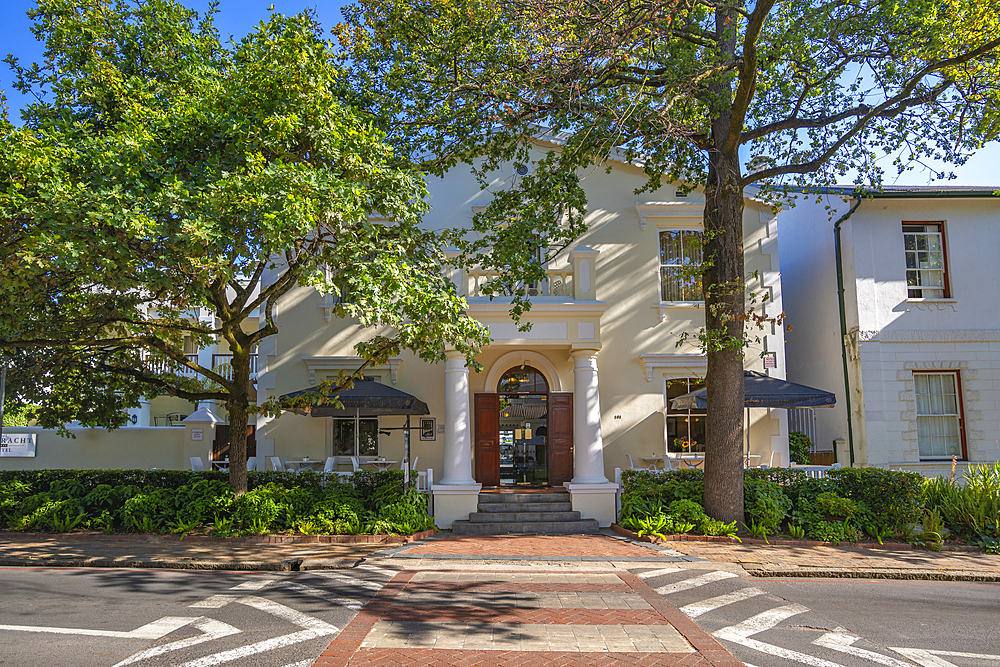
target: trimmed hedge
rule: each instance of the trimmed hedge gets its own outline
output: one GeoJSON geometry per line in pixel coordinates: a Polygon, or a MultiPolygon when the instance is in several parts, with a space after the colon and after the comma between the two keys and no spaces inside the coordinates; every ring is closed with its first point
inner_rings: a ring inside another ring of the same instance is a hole
{"type": "MultiPolygon", "coordinates": [[[[923,478],[919,473],[885,470],[878,468],[845,468],[830,471],[824,479],[809,478],[804,471],[791,468],[753,468],[745,471],[745,525],[766,534],[776,532],[787,523],[789,529],[826,541],[858,540],[863,532],[878,538],[903,530],[909,524],[924,518],[923,478]]],[[[658,472],[641,470],[623,471],[623,515],[633,526],[661,515],[669,518],[669,504],[677,500],[691,500],[702,503],[705,476],[700,468],[658,472]]]]}
{"type": "Polygon", "coordinates": [[[84,527],[108,532],[171,533],[182,534],[208,526],[215,535],[224,536],[294,530],[306,534],[415,533],[433,527],[433,519],[426,514],[427,496],[412,489],[404,494],[402,471],[360,471],[345,480],[336,475],[305,472],[299,474],[269,471],[249,473],[249,491],[237,497],[229,485],[227,472],[213,472],[123,470],[119,471],[35,470],[0,472],[0,529],[65,532],[84,527]]]}

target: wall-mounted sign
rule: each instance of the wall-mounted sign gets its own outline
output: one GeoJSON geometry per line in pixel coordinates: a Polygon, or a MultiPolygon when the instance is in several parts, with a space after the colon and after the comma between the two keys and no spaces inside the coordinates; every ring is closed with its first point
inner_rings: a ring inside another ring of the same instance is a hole
{"type": "Polygon", "coordinates": [[[776,353],[767,353],[763,358],[763,364],[765,369],[773,368],[777,368],[776,357],[776,353]]]}
{"type": "Polygon", "coordinates": [[[199,428],[192,428],[191,431],[191,441],[202,441],[204,438],[204,430],[199,428]]]}
{"type": "Polygon", "coordinates": [[[4,433],[0,442],[0,457],[35,457],[36,453],[36,434],[12,434],[4,433]]]}

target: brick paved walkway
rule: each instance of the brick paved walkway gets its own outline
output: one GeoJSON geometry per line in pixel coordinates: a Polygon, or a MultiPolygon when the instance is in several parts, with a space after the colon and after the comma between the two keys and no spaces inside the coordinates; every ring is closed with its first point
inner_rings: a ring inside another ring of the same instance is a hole
{"type": "Polygon", "coordinates": [[[669,552],[664,553],[606,535],[514,535],[500,536],[449,535],[401,550],[399,554],[409,557],[414,556],[456,555],[465,556],[509,556],[590,557],[612,560],[619,558],[648,558],[669,557],[669,552]]]}
{"type": "Polygon", "coordinates": [[[486,571],[466,572],[421,570],[400,572],[343,630],[314,664],[325,667],[396,667],[406,665],[465,667],[479,665],[592,667],[638,665],[649,666],[738,667],[742,665],[716,641],[643,582],[629,572],[597,573],[526,572],[522,573],[486,571]]]}

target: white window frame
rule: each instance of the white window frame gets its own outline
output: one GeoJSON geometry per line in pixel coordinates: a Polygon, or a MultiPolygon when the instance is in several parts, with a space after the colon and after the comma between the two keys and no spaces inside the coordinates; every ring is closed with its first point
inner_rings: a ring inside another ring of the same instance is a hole
{"type": "Polygon", "coordinates": [[[380,423],[379,417],[363,417],[356,419],[352,417],[331,417],[330,444],[331,455],[336,456],[354,456],[363,457],[379,456],[381,443],[379,435],[380,423]],[[360,440],[356,433],[354,440],[354,449],[353,454],[345,454],[336,451],[334,445],[334,438],[337,427],[337,422],[349,422],[354,423],[355,421],[359,422],[370,421],[375,421],[375,454],[359,454],[360,440]]]}
{"type": "Polygon", "coordinates": [[[961,461],[966,459],[966,450],[961,379],[959,371],[954,370],[946,371],[917,371],[913,372],[914,380],[914,388],[918,454],[921,460],[949,460],[954,456],[961,461]],[[935,376],[946,377],[951,379],[954,390],[956,412],[931,412],[921,413],[921,396],[919,389],[918,377],[926,378],[935,376]],[[921,419],[940,419],[943,418],[953,418],[957,426],[958,436],[958,444],[957,451],[950,451],[936,454],[931,451],[925,454],[925,450],[932,450],[932,446],[925,440],[921,440],[921,419]]]}
{"type": "MultiPolygon", "coordinates": [[[[682,305],[701,306],[704,302],[703,295],[699,300],[690,298],[670,300],[664,298],[664,269],[673,268],[680,268],[693,265],[693,260],[687,257],[689,241],[687,235],[696,234],[702,239],[703,228],[681,227],[672,226],[668,227],[658,227],[657,242],[658,286],[661,304],[665,304],[678,306],[682,305]],[[681,264],[667,264],[663,263],[662,240],[664,233],[681,233],[681,251],[683,256],[681,264]]],[[[701,266],[701,257],[697,257],[698,265],[701,266]]],[[[700,285],[697,290],[700,296],[700,285]]]]}
{"type": "MultiPolygon", "coordinates": [[[[668,392],[672,385],[676,385],[682,382],[686,382],[686,389],[680,394],[691,392],[694,385],[704,385],[704,378],[694,375],[665,377],[664,388],[665,414],[664,432],[666,451],[674,455],[699,451],[690,449],[680,452],[672,451],[673,439],[682,437],[679,433],[672,436],[668,432],[667,420],[672,417],[686,417],[687,431],[683,438],[690,439],[691,418],[696,416],[707,420],[707,410],[677,410],[671,407],[668,392]]],[[[703,448],[706,443],[701,443],[703,448]]]]}

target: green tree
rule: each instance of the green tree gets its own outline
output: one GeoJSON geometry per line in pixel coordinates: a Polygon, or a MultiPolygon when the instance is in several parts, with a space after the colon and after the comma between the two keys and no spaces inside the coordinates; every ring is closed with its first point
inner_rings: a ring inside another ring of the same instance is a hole
{"type": "MultiPolygon", "coordinates": [[[[367,363],[377,363],[407,348],[428,360],[444,359],[445,345],[453,345],[471,359],[489,337],[465,312],[465,304],[445,276],[444,235],[420,228],[426,188],[406,155],[397,157],[384,135],[355,105],[357,97],[311,13],[288,17],[274,14],[238,43],[220,41],[210,14],[201,16],[170,0],[41,0],[30,13],[45,50],[43,63],[24,66],[8,56],[18,90],[35,95],[16,127],[3,108],[0,124],[0,352],[13,369],[10,398],[35,405],[40,424],[55,428],[74,418],[89,426],[119,427],[140,397],[167,394],[191,400],[224,402],[232,425],[244,424],[259,407],[249,362],[257,344],[278,332],[274,306],[293,286],[307,285],[342,296],[335,315],[358,320],[374,333],[356,348],[367,363]],[[206,368],[185,356],[185,343],[202,346],[225,341],[232,355],[231,369],[206,368]],[[393,219],[391,224],[371,221],[373,214],[393,219]]],[[[230,481],[238,493],[247,490],[245,438],[231,428],[230,481]]]]}
{"type": "Polygon", "coordinates": [[[782,187],[825,184],[856,169],[858,186],[878,188],[883,173],[875,157],[895,154],[899,168],[932,156],[957,163],[997,134],[1000,29],[998,0],[833,0],[759,0],[755,2],[687,0],[359,0],[339,32],[378,117],[394,119],[387,136],[398,150],[425,157],[430,171],[444,171],[457,161],[479,158],[488,166],[525,158],[525,138],[539,132],[566,133],[564,150],[547,157],[538,181],[556,176],[566,182],[615,153],[642,164],[649,177],[645,190],[655,190],[664,180],[705,189],[703,288],[707,323],[700,339],[708,356],[708,414],[704,502],[707,513],[726,522],[743,519],[742,461],[743,361],[749,323],[761,306],[748,303],[744,265],[742,220],[745,188],[757,185],[761,196],[774,196],[782,187]]]}

